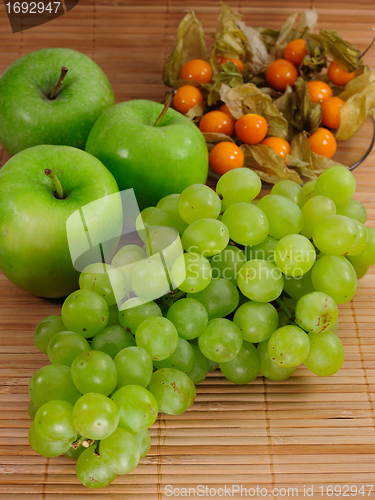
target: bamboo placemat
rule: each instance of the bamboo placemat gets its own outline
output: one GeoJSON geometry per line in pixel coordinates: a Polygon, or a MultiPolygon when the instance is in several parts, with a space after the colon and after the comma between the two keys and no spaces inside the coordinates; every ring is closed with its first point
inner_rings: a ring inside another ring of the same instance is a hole
{"type": "MultiPolygon", "coordinates": [[[[81,499],[96,496],[101,499],[156,500],[168,498],[166,486],[194,488],[198,498],[198,484],[216,489],[199,498],[220,498],[224,486],[242,485],[246,489],[259,487],[267,490],[251,492],[253,497],[285,498],[297,495],[290,488],[298,488],[298,497],[305,497],[303,488],[315,487],[312,498],[375,498],[375,361],[374,292],[375,276],[373,271],[360,281],[358,292],[350,303],[340,307],[340,337],[345,345],[346,357],[343,369],[332,378],[317,378],[301,367],[287,382],[274,382],[259,378],[248,386],[234,386],[215,373],[199,386],[197,400],[191,410],[177,418],[161,414],[152,429],[152,450],[131,475],[118,477],[106,490],[92,491],[81,486],[75,476],[74,463],[66,458],[47,459],[37,455],[28,445],[27,432],[30,422],[27,411],[29,378],[48,359],[33,347],[32,334],[37,323],[46,315],[58,313],[62,302],[35,298],[16,288],[0,274],[0,498],[18,500],[26,496],[32,500],[81,499]],[[353,496],[345,485],[365,486],[363,495],[353,496]],[[341,487],[341,494],[330,495],[329,485],[341,487]],[[374,485],[371,494],[367,485],[374,485]]],[[[207,0],[90,1],[81,0],[77,7],[59,19],[28,31],[12,34],[4,7],[0,7],[0,73],[18,57],[30,51],[46,47],[62,46],[80,50],[95,60],[107,74],[113,86],[117,102],[135,98],[146,98],[161,101],[165,90],[161,80],[163,65],[175,42],[176,29],[185,9],[192,8],[203,22],[209,44],[219,11],[219,2],[207,0]]],[[[290,13],[302,11],[314,4],[319,16],[319,27],[334,28],[363,50],[372,38],[371,28],[375,26],[375,6],[373,0],[318,0],[314,2],[289,0],[226,1],[242,14],[248,24],[278,28],[290,13]]],[[[355,197],[366,206],[369,216],[368,224],[375,227],[375,152],[354,172],[359,186],[355,197]]],[[[375,69],[375,48],[366,57],[366,62],[375,69]]],[[[0,148],[0,166],[9,156],[0,148]]],[[[245,492],[234,494],[230,498],[244,498],[245,492]]]]}

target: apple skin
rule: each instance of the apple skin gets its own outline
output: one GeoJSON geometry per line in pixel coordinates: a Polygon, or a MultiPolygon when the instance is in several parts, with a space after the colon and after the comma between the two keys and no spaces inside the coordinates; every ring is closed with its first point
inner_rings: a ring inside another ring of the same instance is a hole
{"type": "Polygon", "coordinates": [[[206,183],[208,170],[208,152],[204,138],[198,127],[187,118],[173,109],[169,109],[158,125],[154,125],[163,108],[162,104],[146,100],[131,100],[114,106],[103,113],[92,128],[86,146],[86,151],[99,158],[115,177],[120,190],[133,188],[141,210],[149,206],[155,206],[160,199],[169,194],[180,193],[189,185],[197,183],[206,183]]]}
{"type": "Polygon", "coordinates": [[[61,48],[50,48],[32,52],[20,58],[10,65],[0,78],[0,141],[9,154],[13,155],[26,148],[44,144],[68,145],[84,149],[88,135],[93,125],[102,112],[114,104],[114,95],[108,79],[96,63],[84,54],[73,50],[61,48]],[[54,100],[48,98],[59,79],[62,66],[67,66],[68,72],[54,100]]]}
{"type": "MultiPolygon", "coordinates": [[[[49,298],[65,297],[79,288],[78,283],[79,272],[74,269],[68,245],[66,221],[72,213],[91,202],[111,194],[118,193],[118,187],[113,177],[98,159],[81,150],[72,147],[47,145],[33,147],[19,153],[9,160],[0,171],[0,268],[7,278],[16,285],[34,295],[49,298]],[[61,182],[66,199],[56,199],[53,181],[43,173],[46,168],[52,169],[61,182]]],[[[108,235],[112,230],[121,236],[122,224],[122,208],[119,194],[118,198],[108,196],[103,203],[102,209],[90,223],[90,232],[93,228],[104,243],[108,239],[108,235]]]]}

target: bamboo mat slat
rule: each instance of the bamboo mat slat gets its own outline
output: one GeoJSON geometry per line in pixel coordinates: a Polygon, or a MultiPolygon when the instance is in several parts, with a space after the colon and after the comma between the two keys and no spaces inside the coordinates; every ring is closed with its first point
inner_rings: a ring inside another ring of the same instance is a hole
{"type": "MultiPolygon", "coordinates": [[[[35,298],[16,288],[0,272],[0,499],[8,500],[55,500],[59,499],[78,500],[97,497],[101,500],[159,500],[167,498],[167,484],[177,488],[197,488],[200,484],[213,489],[203,498],[219,498],[218,488],[240,485],[247,489],[259,487],[268,497],[280,499],[292,496],[292,488],[298,488],[298,497],[304,497],[304,487],[314,487],[312,498],[342,497],[327,493],[327,486],[360,488],[364,485],[364,495],[347,495],[353,498],[375,498],[375,321],[374,302],[375,269],[360,281],[357,294],[351,302],[340,307],[340,337],[345,345],[346,357],[343,369],[334,377],[319,379],[302,367],[286,382],[273,382],[259,378],[253,383],[243,387],[229,384],[218,371],[197,387],[197,403],[186,413],[179,416],[161,415],[151,430],[152,446],[150,453],[133,473],[118,478],[106,490],[92,491],[81,486],[75,476],[74,463],[65,457],[47,459],[38,455],[28,446],[27,433],[30,421],[27,411],[29,378],[48,359],[33,347],[32,336],[36,324],[46,315],[58,313],[62,302],[35,298]]],[[[80,0],[79,5],[61,18],[28,31],[12,34],[4,9],[0,6],[0,75],[17,57],[36,49],[62,46],[82,51],[96,61],[106,73],[113,86],[117,102],[135,98],[162,100],[165,90],[161,77],[164,62],[174,46],[177,26],[187,8],[192,8],[203,22],[209,46],[212,42],[210,35],[215,29],[220,4],[215,0],[99,0],[80,0]]],[[[249,25],[278,28],[290,13],[302,11],[314,4],[319,16],[318,28],[332,28],[364,50],[372,37],[371,29],[375,26],[375,6],[373,0],[299,0],[226,1],[243,15],[249,25]]],[[[355,198],[365,204],[369,215],[368,224],[375,228],[375,151],[354,171],[358,188],[355,198]]],[[[375,69],[375,48],[366,55],[366,63],[375,69]]],[[[357,140],[359,151],[367,142],[365,131],[357,140]]],[[[10,156],[0,147],[0,167],[10,156]]],[[[243,498],[237,490],[230,498],[243,498]]],[[[254,493],[253,499],[265,496],[254,493]]]]}

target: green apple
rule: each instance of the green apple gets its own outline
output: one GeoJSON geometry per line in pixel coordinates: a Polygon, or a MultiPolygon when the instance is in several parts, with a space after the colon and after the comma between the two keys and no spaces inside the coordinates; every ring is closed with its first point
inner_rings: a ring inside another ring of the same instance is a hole
{"type": "MultiPolygon", "coordinates": [[[[0,171],[0,269],[14,284],[35,295],[52,298],[64,297],[78,288],[79,272],[74,268],[68,241],[68,230],[78,239],[80,234],[86,230],[92,241],[104,243],[110,241],[114,234],[121,236],[122,224],[122,207],[117,185],[112,175],[99,160],[85,152],[72,147],[47,145],[33,147],[19,153],[10,159],[0,171]],[[91,210],[89,217],[86,217],[88,207],[96,200],[103,200],[98,210],[91,210]],[[54,181],[44,173],[46,169],[48,174],[52,170],[56,177],[54,181]],[[67,228],[68,217],[76,226],[67,228]],[[74,217],[78,213],[85,217],[85,225],[81,217],[74,217]]],[[[113,254],[117,241],[109,244],[113,247],[113,254]]],[[[106,247],[107,259],[110,250],[106,247]]]]}
{"type": "Polygon", "coordinates": [[[169,194],[179,193],[191,184],[206,182],[208,169],[208,153],[204,138],[198,127],[187,118],[173,109],[169,109],[156,126],[155,123],[163,109],[163,104],[145,100],[134,100],[115,105],[101,115],[90,132],[86,146],[86,151],[99,158],[115,177],[120,190],[133,188],[141,210],[149,206],[155,206],[160,199],[169,194]]]}
{"type": "Polygon", "coordinates": [[[61,48],[50,48],[32,52],[16,60],[0,77],[0,141],[8,152],[13,155],[22,150],[36,145],[47,144],[67,145],[84,149],[88,135],[93,125],[102,112],[114,104],[114,96],[108,79],[96,63],[84,54],[73,50],[61,48]],[[67,68],[67,74],[53,96],[52,94],[59,81],[63,66],[67,68]]]}

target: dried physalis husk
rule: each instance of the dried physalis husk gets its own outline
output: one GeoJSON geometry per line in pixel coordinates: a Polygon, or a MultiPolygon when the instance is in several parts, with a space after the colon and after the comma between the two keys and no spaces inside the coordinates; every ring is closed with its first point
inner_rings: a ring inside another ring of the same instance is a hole
{"type": "Polygon", "coordinates": [[[318,17],[317,12],[313,9],[308,9],[303,13],[297,22],[298,14],[291,14],[279,31],[279,36],[274,46],[271,50],[271,53],[275,59],[284,58],[284,49],[289,42],[295,39],[304,37],[313,30],[318,17]]]}
{"type": "Polygon", "coordinates": [[[364,73],[349,82],[346,87],[345,91],[338,96],[346,102],[340,109],[340,126],[336,133],[336,140],[347,140],[362,127],[367,117],[372,116],[375,105],[375,71],[364,73]]]}
{"type": "Polygon", "coordinates": [[[209,107],[215,103],[220,100],[220,89],[223,84],[231,88],[236,87],[243,84],[243,79],[242,75],[235,64],[229,61],[222,65],[221,64],[220,72],[213,75],[213,82],[210,86],[207,98],[207,103],[209,107]]]}
{"type": "Polygon", "coordinates": [[[284,117],[272,102],[272,98],[268,95],[262,92],[257,86],[252,83],[248,83],[232,88],[222,85],[220,91],[221,100],[226,103],[234,118],[239,119],[243,114],[254,113],[261,115],[267,120],[268,126],[268,135],[286,138],[288,133],[288,123],[284,117]]]}
{"type": "Polygon", "coordinates": [[[349,42],[344,40],[335,30],[321,29],[319,34],[311,34],[310,37],[319,41],[323,48],[326,55],[333,59],[345,70],[351,72],[357,68],[359,63],[360,51],[354,45],[349,42]]]}
{"type": "Polygon", "coordinates": [[[203,133],[203,135],[206,141],[207,147],[209,152],[212,150],[215,145],[221,142],[230,142],[234,143],[233,139],[225,134],[219,133],[203,133]]]}
{"type": "Polygon", "coordinates": [[[245,35],[239,27],[237,22],[241,20],[242,15],[234,11],[228,5],[221,3],[221,12],[219,18],[219,23],[213,36],[215,40],[215,42],[211,50],[210,63],[215,74],[220,71],[220,65],[218,59],[219,56],[229,57],[230,58],[241,59],[245,56],[247,40],[245,35]]]}
{"type": "Polygon", "coordinates": [[[301,77],[299,77],[294,84],[294,93],[297,104],[294,116],[293,124],[297,130],[302,130],[311,133],[315,132],[321,123],[322,114],[321,105],[318,103],[311,101],[306,81],[301,77]]]}
{"type": "Polygon", "coordinates": [[[240,147],[244,154],[245,159],[244,166],[251,169],[258,174],[263,181],[275,184],[281,180],[291,180],[300,184],[304,183],[296,171],[288,168],[284,159],[278,155],[276,153],[271,147],[263,144],[252,145],[246,144],[242,144],[240,147]]]}
{"type": "MultiPolygon", "coordinates": [[[[319,41],[310,37],[310,35],[306,35],[306,49],[308,53],[304,58],[300,66],[300,70],[302,71],[305,76],[309,76],[313,74],[319,74],[323,68],[327,67],[327,61],[325,53],[323,47],[319,41]]],[[[321,75],[318,76],[321,78],[321,75]]]]}
{"type": "Polygon", "coordinates": [[[248,78],[264,72],[268,66],[273,61],[273,57],[268,52],[267,47],[259,31],[252,27],[248,26],[242,21],[238,21],[238,25],[246,36],[246,51],[244,59],[244,73],[248,75],[248,78]]]}
{"type": "Polygon", "coordinates": [[[193,11],[189,11],[180,23],[177,32],[177,41],[174,49],[172,53],[169,57],[164,67],[163,76],[163,82],[168,86],[175,88],[179,87],[181,83],[179,76],[181,69],[188,61],[195,59],[200,59],[207,60],[207,54],[203,28],[200,22],[196,17],[193,11]]]}

